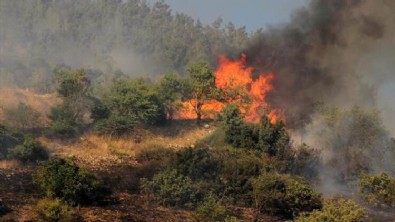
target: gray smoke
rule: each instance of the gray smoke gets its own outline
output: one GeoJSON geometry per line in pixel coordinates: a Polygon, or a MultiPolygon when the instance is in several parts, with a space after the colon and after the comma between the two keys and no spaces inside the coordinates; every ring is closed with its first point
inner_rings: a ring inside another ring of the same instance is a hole
{"type": "Polygon", "coordinates": [[[269,97],[271,106],[283,109],[287,118],[287,125],[293,129],[295,142],[305,142],[314,148],[320,150],[322,163],[319,169],[322,189],[331,193],[343,191],[347,181],[353,183],[361,172],[374,173],[383,171],[394,173],[395,149],[391,137],[395,136],[395,102],[394,98],[395,90],[395,1],[389,0],[311,0],[309,7],[301,9],[295,13],[291,23],[282,27],[275,27],[267,32],[246,50],[248,55],[250,65],[257,67],[259,72],[274,72],[276,77],[274,84],[274,90],[269,97]]]}

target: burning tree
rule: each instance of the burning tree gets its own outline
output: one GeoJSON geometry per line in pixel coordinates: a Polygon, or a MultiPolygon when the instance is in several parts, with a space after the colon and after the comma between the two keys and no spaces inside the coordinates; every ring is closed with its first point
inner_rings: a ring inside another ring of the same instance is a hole
{"type": "Polygon", "coordinates": [[[219,57],[219,67],[213,72],[206,63],[197,63],[187,68],[187,70],[190,74],[191,84],[191,92],[187,101],[183,104],[186,109],[178,113],[176,117],[190,119],[197,118],[199,123],[202,118],[212,118],[212,113],[218,113],[222,111],[227,104],[233,104],[240,107],[245,120],[256,123],[260,121],[261,116],[266,113],[273,125],[280,119],[284,121],[284,116],[280,110],[274,109],[270,110],[270,107],[266,100],[267,93],[274,89],[271,84],[274,78],[274,74],[260,74],[258,78],[253,78],[252,75],[254,68],[246,66],[246,56],[244,53],[239,60],[232,60],[222,56],[219,57]]]}
{"type": "Polygon", "coordinates": [[[187,95],[189,102],[192,106],[193,110],[197,117],[197,122],[200,123],[203,115],[203,105],[210,101],[214,100],[215,90],[215,78],[213,74],[213,70],[212,69],[207,62],[202,61],[191,65],[187,69],[190,75],[188,83],[189,86],[187,95]]]}

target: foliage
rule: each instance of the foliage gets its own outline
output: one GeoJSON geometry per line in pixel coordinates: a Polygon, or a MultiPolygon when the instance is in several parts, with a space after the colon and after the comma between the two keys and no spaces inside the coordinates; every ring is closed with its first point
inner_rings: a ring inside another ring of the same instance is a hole
{"type": "Polygon", "coordinates": [[[72,205],[89,204],[93,202],[101,200],[108,192],[104,187],[101,181],[99,181],[96,177],[72,162],[61,159],[52,159],[43,163],[42,163],[39,169],[33,176],[34,183],[40,187],[46,194],[49,198],[58,198],[72,205]]]}
{"type": "Polygon", "coordinates": [[[56,79],[58,83],[57,93],[63,98],[69,100],[75,99],[79,98],[83,96],[87,93],[88,88],[90,84],[88,79],[86,75],[86,71],[82,69],[73,71],[64,69],[59,69],[61,70],[56,70],[55,72],[57,79],[56,79]]]}
{"type": "Polygon", "coordinates": [[[14,147],[22,143],[23,141],[23,135],[17,132],[15,132],[0,124],[0,159],[1,159],[5,158],[7,154],[9,149],[14,147]]]}
{"type": "Polygon", "coordinates": [[[221,167],[220,161],[210,152],[208,148],[203,147],[199,148],[192,148],[188,147],[190,148],[185,148],[177,151],[174,159],[172,162],[173,164],[173,168],[177,170],[181,175],[187,176],[193,180],[207,180],[205,181],[215,180],[221,167]]]}
{"type": "Polygon", "coordinates": [[[265,173],[254,180],[252,184],[253,188],[253,193],[257,210],[261,212],[269,213],[269,214],[282,216],[288,218],[294,218],[302,212],[309,212],[322,207],[320,194],[316,193],[307,183],[300,179],[296,179],[286,175],[278,175],[274,173],[265,173]]]}
{"type": "Polygon", "coordinates": [[[51,90],[46,85],[51,78],[51,70],[58,64],[99,68],[104,73],[110,73],[120,68],[130,71],[129,75],[142,71],[138,69],[138,62],[125,66],[122,58],[136,58],[146,64],[153,64],[143,72],[156,73],[160,70],[175,70],[182,71],[185,66],[193,61],[204,58],[214,62],[218,54],[233,54],[243,49],[252,37],[254,33],[247,33],[245,27],[236,28],[232,23],[224,24],[220,19],[212,25],[202,25],[201,22],[185,14],[174,14],[165,2],[158,2],[154,4],[144,1],[135,0],[119,1],[85,1],[65,0],[51,4],[33,1],[23,4],[15,1],[7,2],[0,2],[0,30],[13,30],[6,33],[1,33],[0,37],[10,47],[3,47],[0,56],[1,66],[0,77],[2,85],[16,84],[23,87],[34,85],[41,89],[51,90]],[[17,46],[23,45],[23,57],[17,46]]]}
{"type": "Polygon", "coordinates": [[[395,152],[394,145],[389,134],[385,129],[377,111],[365,111],[358,107],[344,110],[329,108],[322,111],[307,128],[310,138],[314,139],[308,143],[322,151],[321,156],[325,157],[322,162],[327,169],[332,172],[336,172],[334,176],[336,180],[348,182],[349,181],[356,181],[361,173],[367,173],[374,172],[375,169],[381,169],[388,172],[394,172],[395,166],[393,159],[395,152]]]}
{"type": "Polygon", "coordinates": [[[108,118],[97,121],[94,126],[94,129],[97,133],[102,134],[117,136],[119,136],[123,134],[131,132],[135,129],[137,122],[135,119],[129,118],[124,116],[116,115],[112,115],[108,117],[108,118]]]}
{"type": "Polygon", "coordinates": [[[292,174],[297,175],[303,176],[306,179],[310,181],[316,178],[317,178],[319,171],[318,173],[318,168],[320,165],[320,159],[318,151],[313,149],[307,145],[306,144],[302,144],[294,149],[293,152],[293,156],[291,166],[290,166],[292,174]]]}
{"type": "Polygon", "coordinates": [[[253,151],[239,150],[231,148],[229,149],[219,149],[215,150],[215,154],[219,160],[220,159],[223,164],[223,166],[220,171],[219,176],[222,186],[223,186],[222,191],[225,196],[224,200],[228,201],[232,204],[235,204],[247,206],[251,206],[253,201],[252,188],[252,183],[253,179],[261,174],[261,173],[266,171],[266,166],[262,160],[262,155],[258,153],[253,151]]]}
{"type": "Polygon", "coordinates": [[[82,126],[86,122],[84,116],[89,114],[92,107],[92,103],[91,98],[88,94],[88,90],[90,85],[90,82],[87,77],[86,71],[81,69],[81,70],[60,69],[55,71],[57,78],[58,87],[57,88],[57,92],[62,99],[63,103],[52,108],[49,117],[52,121],[50,127],[55,134],[67,138],[72,137],[79,133],[82,126]]]}
{"type": "Polygon", "coordinates": [[[189,177],[181,175],[175,170],[167,170],[155,175],[151,181],[146,179],[142,179],[142,187],[145,192],[152,193],[156,201],[161,204],[167,206],[194,208],[199,201],[201,200],[202,196],[202,192],[194,185],[192,181],[189,177]]]}
{"type": "Polygon", "coordinates": [[[48,117],[52,121],[50,126],[50,130],[58,136],[65,138],[69,138],[73,137],[79,133],[81,125],[80,127],[80,122],[76,119],[72,110],[70,106],[66,104],[62,104],[62,105],[52,108],[50,113],[48,117]]]}
{"type": "Polygon", "coordinates": [[[209,195],[198,205],[194,216],[197,221],[206,222],[216,222],[225,221],[229,216],[227,211],[225,207],[221,205],[215,197],[211,195],[209,195]]]}
{"type": "Polygon", "coordinates": [[[225,141],[236,148],[255,149],[260,150],[271,156],[275,156],[279,159],[285,159],[289,155],[290,147],[290,140],[283,123],[279,120],[276,124],[272,124],[265,113],[261,118],[259,124],[247,123],[244,121],[242,115],[238,106],[234,105],[229,105],[222,111],[223,125],[222,127],[225,132],[225,141]]]}
{"type": "Polygon", "coordinates": [[[151,179],[157,173],[164,170],[169,168],[171,164],[171,162],[174,158],[175,153],[172,149],[160,147],[156,147],[158,148],[153,148],[145,149],[137,153],[135,158],[136,160],[140,165],[138,169],[139,176],[144,178],[151,179]]]}
{"type": "Polygon", "coordinates": [[[158,81],[157,86],[157,90],[159,97],[163,104],[168,118],[169,119],[171,120],[176,112],[182,108],[182,104],[181,101],[183,98],[183,94],[185,91],[185,82],[178,73],[169,73],[165,75],[158,81]]]}
{"type": "Polygon", "coordinates": [[[6,108],[4,111],[4,115],[7,125],[8,125],[15,128],[22,129],[28,129],[37,128],[40,124],[40,113],[33,109],[28,105],[24,103],[19,103],[18,107],[12,108],[6,108]]]}
{"type": "Polygon", "coordinates": [[[315,210],[309,213],[304,213],[299,216],[295,221],[296,222],[353,222],[361,222],[368,221],[368,216],[366,210],[365,210],[359,206],[352,200],[339,199],[337,200],[328,200],[324,202],[322,210],[315,210]]]}
{"type": "Polygon", "coordinates": [[[34,216],[34,220],[40,222],[68,222],[75,221],[76,217],[76,213],[71,207],[64,203],[59,199],[43,199],[38,202],[33,211],[34,216]]]}
{"type": "Polygon", "coordinates": [[[360,192],[363,198],[364,199],[369,202],[376,205],[382,205],[390,207],[395,207],[395,178],[390,178],[386,173],[382,173],[378,175],[370,176],[363,174],[360,177],[359,185],[360,187],[360,192]]]}
{"type": "Polygon", "coordinates": [[[144,79],[140,78],[130,81],[118,81],[113,85],[109,94],[105,96],[104,104],[111,113],[108,118],[103,119],[98,122],[96,128],[99,132],[120,135],[129,132],[134,129],[137,124],[159,124],[164,122],[166,117],[165,111],[160,99],[153,85],[148,82],[144,79]]]}
{"type": "Polygon", "coordinates": [[[26,163],[27,162],[34,162],[48,159],[48,153],[45,147],[43,146],[37,141],[30,137],[26,137],[23,143],[23,144],[14,147],[9,150],[9,157],[12,158],[19,160],[26,163]]]}
{"type": "Polygon", "coordinates": [[[193,109],[197,116],[197,120],[199,124],[200,124],[203,113],[202,107],[206,102],[211,100],[215,98],[215,92],[216,88],[215,83],[215,77],[212,69],[208,63],[204,61],[199,61],[187,67],[187,71],[189,74],[187,83],[186,98],[193,102],[193,109]]]}

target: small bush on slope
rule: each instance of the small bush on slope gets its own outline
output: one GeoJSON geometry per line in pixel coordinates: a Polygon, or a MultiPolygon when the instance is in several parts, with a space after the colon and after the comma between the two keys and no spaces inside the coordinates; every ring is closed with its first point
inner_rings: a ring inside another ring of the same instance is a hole
{"type": "Polygon", "coordinates": [[[96,201],[100,201],[109,192],[96,177],[72,162],[61,159],[52,159],[44,163],[43,162],[38,171],[33,176],[33,182],[39,186],[46,194],[49,198],[58,198],[72,205],[80,205],[89,204],[96,201]]]}
{"type": "Polygon", "coordinates": [[[325,201],[322,210],[314,210],[313,212],[300,215],[294,222],[360,222],[369,221],[367,218],[367,214],[365,210],[357,205],[354,201],[350,200],[340,199],[338,200],[331,200],[325,201]]]}

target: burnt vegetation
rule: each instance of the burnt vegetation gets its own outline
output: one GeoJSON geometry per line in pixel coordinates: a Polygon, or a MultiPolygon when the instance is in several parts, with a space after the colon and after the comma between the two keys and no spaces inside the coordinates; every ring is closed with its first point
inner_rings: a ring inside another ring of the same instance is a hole
{"type": "Polygon", "coordinates": [[[311,0],[310,5],[297,11],[291,24],[248,33],[244,27],[238,28],[219,19],[206,26],[184,14],[174,13],[162,0],[152,5],[140,0],[83,1],[71,0],[38,0],[24,1],[0,0],[0,179],[0,217],[6,221],[101,221],[298,221],[329,221],[334,222],[387,221],[395,219],[395,147],[392,111],[391,88],[393,82],[393,60],[380,58],[393,56],[393,24],[395,4],[389,0],[368,1],[362,0],[311,0]],[[267,90],[259,96],[268,97],[256,121],[247,121],[251,103],[257,100],[240,87],[219,88],[216,83],[217,56],[224,54],[232,58],[239,57],[242,51],[247,62],[243,68],[254,67],[252,80],[258,80],[260,73],[273,73],[273,90],[267,90]],[[26,90],[13,99],[1,89],[26,90]],[[222,106],[220,113],[204,109],[214,101],[222,106]],[[284,111],[284,118],[271,116],[274,109],[284,111]],[[192,119],[181,119],[188,107],[193,115],[192,119]],[[377,71],[377,79],[365,71],[377,71]],[[34,100],[46,101],[39,107],[34,100]],[[376,53],[382,49],[384,56],[376,53]]]}

